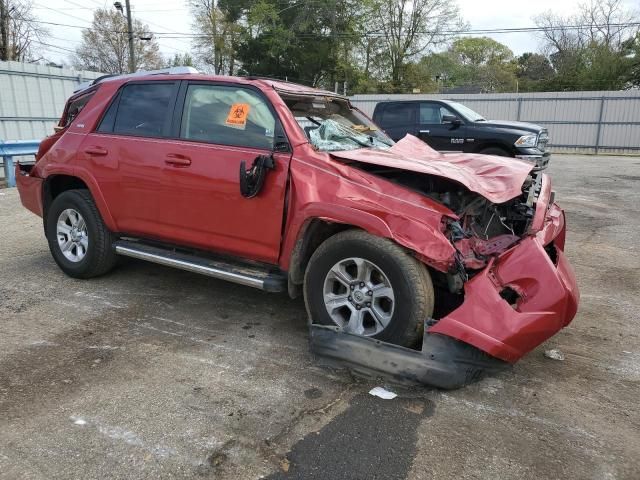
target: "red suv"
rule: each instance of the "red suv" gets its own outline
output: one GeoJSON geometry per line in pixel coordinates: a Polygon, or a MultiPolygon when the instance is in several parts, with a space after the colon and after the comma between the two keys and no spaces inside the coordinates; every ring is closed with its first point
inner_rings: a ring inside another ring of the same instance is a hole
{"type": "Polygon", "coordinates": [[[565,221],[563,211],[554,203],[549,176],[532,171],[529,163],[485,155],[462,153],[444,156],[409,134],[396,144],[343,96],[295,84],[267,79],[206,76],[181,68],[166,71],[102,78],[70,97],[55,134],[42,142],[35,165],[17,165],[18,187],[23,205],[42,217],[51,253],[62,271],[75,278],[90,278],[110,271],[119,254],[197,272],[273,292],[287,291],[292,298],[303,294],[310,317],[314,324],[331,325],[342,331],[410,347],[428,335],[438,334],[462,341],[506,362],[513,362],[568,324],[577,312],[578,294],[574,275],[564,255],[565,221]]]}

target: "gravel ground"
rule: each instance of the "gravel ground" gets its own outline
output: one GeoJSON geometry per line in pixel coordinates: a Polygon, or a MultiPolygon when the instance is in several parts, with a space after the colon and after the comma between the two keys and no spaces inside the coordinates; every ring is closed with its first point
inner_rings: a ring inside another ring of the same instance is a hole
{"type": "Polygon", "coordinates": [[[511,370],[458,391],[392,388],[400,397],[385,401],[366,394],[373,385],[315,365],[308,351],[303,302],[151,264],[126,260],[113,274],[86,282],[64,277],[49,255],[39,219],[21,207],[15,188],[0,191],[0,479],[169,478],[206,478],[351,479],[512,478],[640,479],[640,300],[640,158],[620,157],[555,156],[551,168],[558,200],[567,212],[569,228],[567,250],[583,292],[579,314],[569,327],[527,356],[511,370]],[[564,353],[563,362],[546,358],[542,353],[553,347],[564,353]]]}

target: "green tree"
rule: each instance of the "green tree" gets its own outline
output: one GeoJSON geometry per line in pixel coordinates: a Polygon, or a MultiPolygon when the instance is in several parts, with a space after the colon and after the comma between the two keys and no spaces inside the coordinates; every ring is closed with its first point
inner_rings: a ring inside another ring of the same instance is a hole
{"type": "Polygon", "coordinates": [[[516,87],[516,66],[513,53],[507,46],[487,37],[464,37],[455,39],[449,49],[448,53],[460,67],[457,72],[458,76],[457,81],[464,85],[473,85],[485,92],[492,92],[513,91],[516,87]]]}
{"type": "Polygon", "coordinates": [[[502,64],[510,62],[513,58],[513,52],[506,46],[488,37],[462,37],[455,40],[449,50],[453,56],[455,56],[460,64],[477,68],[492,64],[502,64]]]}
{"type": "Polygon", "coordinates": [[[211,67],[215,73],[233,75],[237,66],[237,48],[244,30],[240,20],[245,8],[252,4],[247,0],[238,0],[234,2],[214,0],[189,0],[188,3],[190,7],[194,21],[194,27],[199,35],[194,41],[196,55],[201,64],[211,67]]]}
{"type": "Polygon", "coordinates": [[[638,18],[636,13],[625,9],[623,0],[592,0],[588,3],[581,4],[575,14],[568,17],[561,17],[549,11],[535,18],[537,25],[541,27],[545,53],[552,64],[555,73],[549,80],[539,84],[542,88],[550,90],[604,90],[625,88],[630,86],[630,73],[634,67],[632,46],[638,33],[638,18]]]}
{"type": "Polygon", "coordinates": [[[626,87],[631,88],[640,88],[640,32],[626,42],[623,49],[625,57],[628,61],[629,68],[625,75],[626,87]]]}
{"type": "Polygon", "coordinates": [[[273,76],[332,89],[335,81],[348,80],[347,75],[353,75],[351,46],[357,37],[354,25],[359,9],[359,0],[320,0],[313,2],[283,2],[279,0],[259,0],[250,6],[246,13],[246,32],[238,47],[237,53],[242,65],[242,71],[249,74],[273,76]]]}
{"type": "Polygon", "coordinates": [[[439,91],[454,87],[467,87],[486,92],[514,91],[516,87],[516,64],[511,50],[506,46],[490,38],[484,37],[461,37],[454,40],[447,50],[425,56],[415,66],[416,71],[415,75],[423,77],[421,91],[439,91]]]}
{"type": "Polygon", "coordinates": [[[555,72],[548,58],[541,54],[528,52],[523,54],[516,59],[517,63],[517,76],[519,84],[519,91],[538,91],[544,88],[545,83],[554,77],[555,72]]]}
{"type": "Polygon", "coordinates": [[[183,54],[176,53],[171,59],[170,57],[166,63],[166,66],[169,67],[188,66],[193,67],[195,66],[192,56],[188,53],[183,54]]]}

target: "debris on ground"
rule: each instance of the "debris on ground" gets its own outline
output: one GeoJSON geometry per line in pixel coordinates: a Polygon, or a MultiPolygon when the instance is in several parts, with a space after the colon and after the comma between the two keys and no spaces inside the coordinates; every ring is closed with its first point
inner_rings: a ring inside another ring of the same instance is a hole
{"type": "Polygon", "coordinates": [[[397,394],[386,389],[382,387],[375,387],[369,391],[369,394],[387,400],[393,399],[397,397],[397,394]]]}
{"type": "Polygon", "coordinates": [[[544,356],[553,360],[562,361],[566,360],[564,355],[560,350],[556,349],[549,349],[544,352],[544,356]]]}

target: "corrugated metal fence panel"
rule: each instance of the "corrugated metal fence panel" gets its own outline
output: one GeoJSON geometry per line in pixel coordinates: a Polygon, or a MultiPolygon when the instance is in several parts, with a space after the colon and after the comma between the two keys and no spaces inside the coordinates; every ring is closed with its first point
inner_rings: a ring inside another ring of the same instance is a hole
{"type": "Polygon", "coordinates": [[[97,72],[77,71],[52,67],[14,62],[0,62],[0,139],[11,140],[17,140],[41,138],[52,133],[53,126],[57,123],[67,99],[77,87],[81,83],[97,78],[102,74],[97,72]]]}
{"type": "Polygon", "coordinates": [[[490,119],[517,120],[537,123],[549,129],[551,141],[555,151],[572,152],[601,152],[631,154],[640,154],[640,90],[626,91],[568,92],[548,92],[526,93],[434,95],[420,94],[376,95],[358,95],[351,97],[353,104],[371,116],[376,104],[381,101],[402,100],[443,99],[457,101],[466,105],[490,119]]]}

